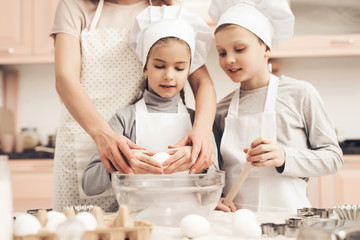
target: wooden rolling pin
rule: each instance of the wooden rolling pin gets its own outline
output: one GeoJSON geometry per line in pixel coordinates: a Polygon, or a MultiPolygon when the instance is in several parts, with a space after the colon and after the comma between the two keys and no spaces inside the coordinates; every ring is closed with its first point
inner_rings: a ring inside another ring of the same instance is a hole
{"type": "Polygon", "coordinates": [[[243,183],[248,175],[252,168],[251,162],[246,162],[245,166],[244,167],[240,173],[236,181],[225,198],[223,202],[226,206],[230,206],[230,205],[238,192],[243,183]]]}

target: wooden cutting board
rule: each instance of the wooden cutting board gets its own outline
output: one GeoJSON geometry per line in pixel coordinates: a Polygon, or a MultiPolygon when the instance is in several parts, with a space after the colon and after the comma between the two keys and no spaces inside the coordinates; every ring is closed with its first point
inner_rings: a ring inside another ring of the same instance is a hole
{"type": "Polygon", "coordinates": [[[19,75],[17,71],[15,70],[7,70],[5,71],[4,72],[4,85],[3,83],[4,91],[4,98],[3,107],[11,111],[12,112],[13,120],[13,127],[14,131],[16,130],[18,106],[18,99],[19,79],[19,75]]]}
{"type": "Polygon", "coordinates": [[[12,111],[6,108],[1,107],[0,110],[0,135],[7,133],[13,134],[15,133],[14,116],[12,111]]]}

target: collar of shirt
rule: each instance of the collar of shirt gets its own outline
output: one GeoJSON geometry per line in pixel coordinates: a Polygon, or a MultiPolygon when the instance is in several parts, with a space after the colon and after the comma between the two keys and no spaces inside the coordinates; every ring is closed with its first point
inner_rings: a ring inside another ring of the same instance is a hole
{"type": "Polygon", "coordinates": [[[179,93],[174,96],[170,98],[163,98],[155,93],[151,92],[150,91],[146,89],[143,96],[146,105],[149,112],[167,112],[176,113],[177,111],[178,104],[180,99],[180,95],[179,93]]]}

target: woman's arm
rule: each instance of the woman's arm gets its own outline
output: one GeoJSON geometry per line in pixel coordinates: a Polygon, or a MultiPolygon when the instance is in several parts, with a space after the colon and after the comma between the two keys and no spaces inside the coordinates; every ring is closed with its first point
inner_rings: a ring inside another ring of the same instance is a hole
{"type": "Polygon", "coordinates": [[[79,80],[81,67],[81,61],[80,40],[71,35],[63,33],[57,33],[55,41],[55,63],[56,89],[61,99],[70,113],[74,118],[93,139],[96,143],[101,160],[108,171],[111,172],[115,171],[114,167],[119,171],[127,173],[133,172],[121,155],[120,151],[124,154],[125,158],[130,159],[134,158],[130,148],[138,148],[133,142],[121,135],[114,132],[98,112],[79,80]]]}
{"type": "Polygon", "coordinates": [[[203,65],[193,73],[190,75],[189,82],[194,94],[195,100],[195,118],[192,130],[177,144],[173,147],[178,147],[192,143],[191,160],[196,163],[190,168],[190,173],[197,173],[202,171],[202,170],[211,166],[214,160],[214,153],[211,139],[213,123],[216,109],[216,96],[214,87],[210,76],[205,65],[203,65]]]}

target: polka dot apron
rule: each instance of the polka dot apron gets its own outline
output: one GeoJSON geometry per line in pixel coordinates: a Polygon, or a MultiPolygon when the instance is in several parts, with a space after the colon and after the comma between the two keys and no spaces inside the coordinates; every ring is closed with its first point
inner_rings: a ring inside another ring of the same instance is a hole
{"type": "MultiPolygon", "coordinates": [[[[97,29],[96,26],[101,15],[102,9],[104,4],[104,0],[100,0],[96,12],[89,29],[83,30],[81,34],[81,43],[82,59],[81,76],[80,80],[96,108],[105,120],[108,121],[118,108],[131,104],[136,98],[143,84],[142,77],[141,64],[136,57],[135,53],[131,50],[128,44],[129,38],[129,29],[123,28],[111,28],[97,29]]],[[[63,206],[86,204],[96,205],[101,207],[106,211],[116,211],[118,207],[115,196],[112,192],[111,189],[104,193],[95,197],[87,197],[83,191],[81,185],[81,178],[84,171],[89,162],[92,155],[96,149],[96,145],[92,139],[72,117],[64,105],[62,105],[60,121],[58,129],[54,166],[54,183],[53,206],[55,210],[63,210],[63,206]]]]}

